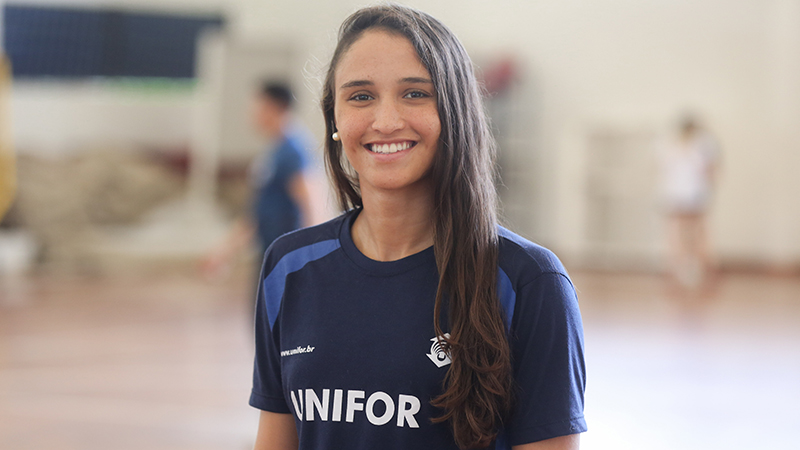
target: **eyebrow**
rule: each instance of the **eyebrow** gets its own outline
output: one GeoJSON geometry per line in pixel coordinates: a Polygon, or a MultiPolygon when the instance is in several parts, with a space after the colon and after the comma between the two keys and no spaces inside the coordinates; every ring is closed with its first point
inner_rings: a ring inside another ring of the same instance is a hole
{"type": "Polygon", "coordinates": [[[403,83],[418,83],[429,84],[433,84],[431,79],[420,77],[408,77],[401,79],[402,84],[403,83]]]}
{"type": "MultiPolygon", "coordinates": [[[[354,80],[346,83],[340,86],[340,89],[353,88],[351,87],[371,86],[375,84],[372,81],[366,80],[354,80]]],[[[400,80],[401,83],[414,83],[433,84],[431,79],[420,77],[405,77],[400,80]]]]}
{"type": "Polygon", "coordinates": [[[368,80],[353,80],[355,81],[350,81],[340,86],[340,89],[344,89],[354,87],[367,86],[374,85],[374,83],[368,80]]]}

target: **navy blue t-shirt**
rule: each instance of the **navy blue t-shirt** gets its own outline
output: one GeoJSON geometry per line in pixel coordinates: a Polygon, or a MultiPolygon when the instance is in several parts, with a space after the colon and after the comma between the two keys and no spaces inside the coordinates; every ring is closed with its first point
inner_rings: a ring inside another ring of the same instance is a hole
{"type": "MultiPolygon", "coordinates": [[[[349,230],[359,211],[355,209],[327,223],[285,235],[274,242],[265,255],[256,311],[256,354],[251,405],[265,411],[294,414],[301,449],[457,449],[448,424],[432,424],[430,419],[442,414],[429,403],[442,392],[442,381],[451,361],[439,347],[433,328],[433,309],[438,280],[433,247],[395,262],[378,262],[365,257],[353,243],[349,230]]],[[[585,381],[582,326],[575,289],[555,254],[500,227],[499,291],[509,331],[515,385],[515,407],[494,448],[499,449],[585,431],[583,396],[585,381]]]]}
{"type": "Polygon", "coordinates": [[[289,185],[292,178],[299,173],[307,168],[310,162],[309,149],[313,147],[312,138],[303,130],[295,125],[286,127],[283,136],[266,158],[258,160],[253,175],[254,190],[253,215],[256,223],[257,235],[262,246],[262,251],[268,247],[274,239],[288,232],[298,229],[301,224],[301,212],[299,207],[292,198],[289,191],[289,185]]]}

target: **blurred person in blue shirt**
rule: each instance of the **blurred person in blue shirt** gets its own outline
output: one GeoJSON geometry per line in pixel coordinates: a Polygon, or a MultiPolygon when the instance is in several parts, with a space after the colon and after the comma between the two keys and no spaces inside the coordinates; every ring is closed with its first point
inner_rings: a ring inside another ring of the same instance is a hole
{"type": "Polygon", "coordinates": [[[273,240],[286,233],[316,223],[318,190],[315,181],[312,150],[316,145],[309,131],[295,119],[292,110],[294,99],[292,92],[288,85],[282,82],[266,81],[262,85],[254,104],[253,115],[255,124],[260,132],[271,140],[265,151],[256,157],[250,168],[250,183],[252,191],[251,216],[237,220],[225,240],[203,259],[203,270],[208,275],[215,275],[228,265],[235,255],[256,238],[262,256],[273,240]]]}

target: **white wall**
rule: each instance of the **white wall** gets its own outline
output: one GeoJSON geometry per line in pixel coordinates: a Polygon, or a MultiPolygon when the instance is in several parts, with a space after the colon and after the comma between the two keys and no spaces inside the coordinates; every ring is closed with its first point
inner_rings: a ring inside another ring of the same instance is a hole
{"type": "MultiPolygon", "coordinates": [[[[536,132],[528,137],[534,158],[521,158],[540,164],[531,168],[530,197],[540,199],[530,220],[521,231],[577,259],[586,246],[586,218],[585,189],[587,135],[598,128],[665,133],[680,111],[689,108],[702,112],[723,145],[724,165],[712,221],[714,239],[721,259],[787,264],[800,262],[800,178],[794,174],[800,167],[800,58],[800,7],[797,0],[554,0],[540,1],[417,0],[406,2],[428,11],[451,27],[474,55],[488,55],[509,50],[519,55],[529,81],[519,101],[519,120],[528,120],[536,132]]],[[[315,96],[341,20],[365,2],[354,1],[242,0],[170,0],[111,0],[92,2],[85,3],[181,8],[222,9],[230,13],[233,35],[240,40],[292,42],[299,51],[308,51],[303,114],[318,131],[322,129],[315,96]]],[[[172,121],[172,130],[158,130],[159,138],[172,139],[189,125],[172,116],[185,108],[175,97],[156,108],[163,119],[172,121]]],[[[91,129],[98,133],[126,133],[115,124],[104,123],[98,113],[73,111],[78,119],[58,126],[88,130],[86,121],[99,120],[91,129]]],[[[67,111],[73,95],[66,91],[48,107],[67,111]]],[[[32,136],[36,126],[16,124],[22,140],[32,136]]],[[[39,128],[51,131],[60,129],[45,114],[39,128]]],[[[29,93],[22,102],[30,106],[26,121],[31,119],[33,97],[41,94],[29,93]]]]}
{"type": "Polygon", "coordinates": [[[149,88],[145,85],[133,86],[112,82],[94,81],[58,82],[31,81],[14,83],[11,104],[15,146],[20,150],[55,156],[60,156],[87,146],[129,144],[159,147],[184,147],[189,145],[194,106],[194,90],[191,85],[153,86],[149,88]]]}

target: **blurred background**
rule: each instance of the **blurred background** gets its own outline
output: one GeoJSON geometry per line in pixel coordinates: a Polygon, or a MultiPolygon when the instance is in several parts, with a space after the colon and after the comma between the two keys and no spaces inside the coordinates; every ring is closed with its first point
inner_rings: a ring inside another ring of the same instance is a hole
{"type": "MultiPolygon", "coordinates": [[[[792,448],[800,420],[800,134],[800,0],[617,0],[505,1],[405,1],[439,18],[459,36],[479,68],[499,146],[499,185],[506,225],[562,257],[578,288],[585,325],[588,373],[586,449],[792,448]],[[677,140],[679,122],[687,113],[698,119],[717,149],[710,207],[704,212],[709,260],[702,283],[670,282],[670,222],[662,201],[660,155],[677,140]]],[[[321,142],[324,129],[318,103],[322,80],[342,19],[365,2],[274,0],[39,0],[0,2],[5,75],[0,76],[0,150],[3,186],[16,179],[16,196],[0,226],[0,449],[70,448],[243,449],[252,445],[258,414],[247,405],[252,355],[250,318],[255,252],[245,252],[224,273],[202,274],[198,262],[224,239],[233,222],[249,208],[248,167],[265,145],[251,118],[252,96],[264,78],[288,79],[295,91],[297,116],[321,142]]],[[[335,215],[333,203],[321,188],[325,217],[335,215]]]]}

